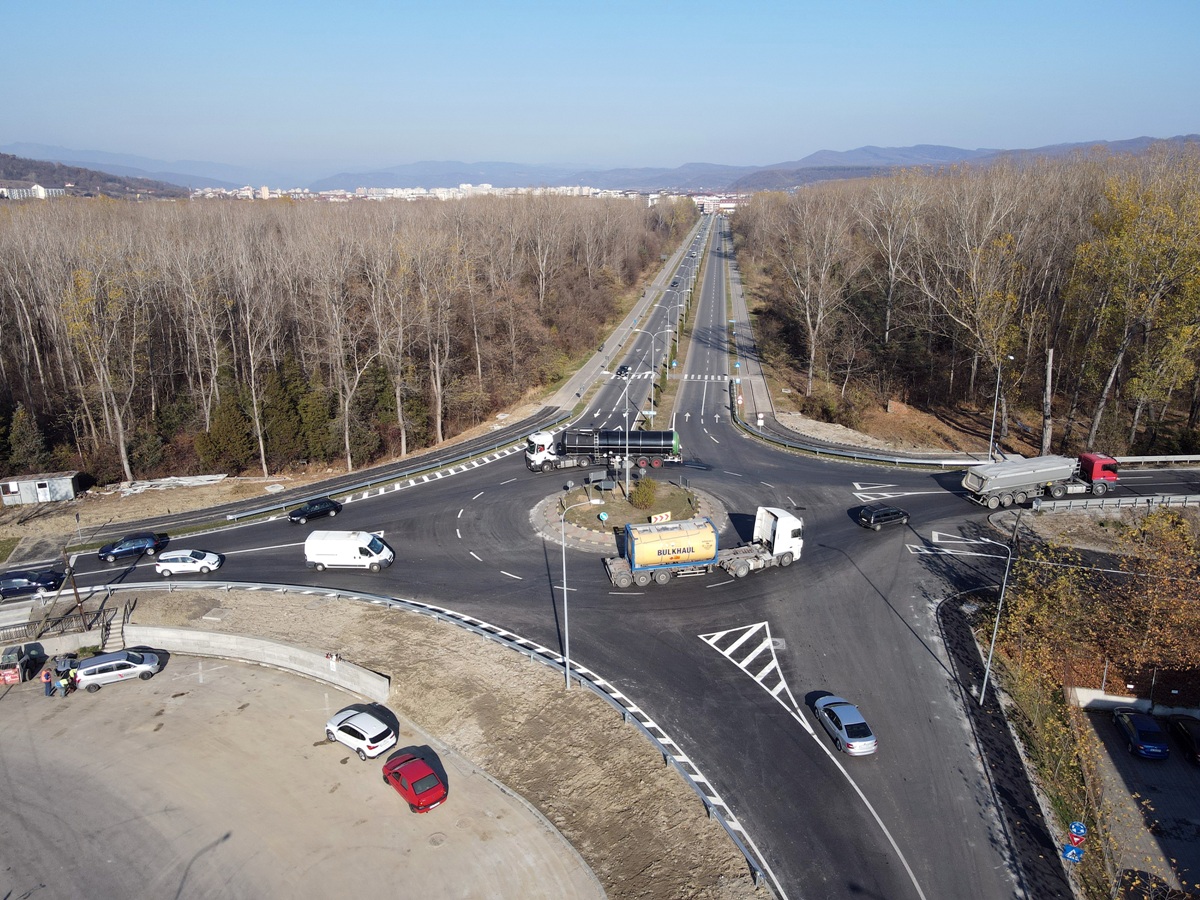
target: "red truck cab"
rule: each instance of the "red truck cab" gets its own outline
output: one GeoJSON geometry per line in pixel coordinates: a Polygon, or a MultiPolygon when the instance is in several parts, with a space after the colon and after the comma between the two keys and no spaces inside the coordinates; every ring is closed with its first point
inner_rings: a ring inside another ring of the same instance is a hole
{"type": "Polygon", "coordinates": [[[1095,453],[1081,453],[1079,457],[1079,474],[1082,479],[1091,483],[1103,481],[1114,485],[1119,481],[1118,464],[1117,460],[1107,455],[1095,453]]]}

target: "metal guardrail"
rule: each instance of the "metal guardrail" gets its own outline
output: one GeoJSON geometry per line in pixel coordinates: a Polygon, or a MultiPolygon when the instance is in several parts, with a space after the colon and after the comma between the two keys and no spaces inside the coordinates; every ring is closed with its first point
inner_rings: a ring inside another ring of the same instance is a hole
{"type": "MultiPolygon", "coordinates": [[[[339,488],[332,494],[346,498],[358,492],[370,490],[386,484],[413,480],[422,475],[461,465],[472,460],[512,447],[519,447],[525,441],[523,437],[516,442],[510,436],[502,441],[481,448],[477,447],[455,456],[445,457],[420,463],[409,469],[395,471],[339,488]]],[[[227,521],[235,521],[281,511],[286,508],[319,496],[329,496],[328,492],[301,499],[294,498],[242,512],[230,513],[225,516],[227,521]]],[[[533,430],[545,430],[554,427],[572,416],[571,412],[561,413],[556,418],[548,419],[538,424],[533,430]]]]}
{"type": "Polygon", "coordinates": [[[1183,506],[1200,505],[1200,495],[1155,495],[1138,497],[1085,497],[1056,500],[1035,497],[1032,502],[1032,510],[1037,511],[1050,512],[1113,508],[1131,508],[1144,507],[1148,509],[1157,506],[1183,506]]]}
{"type": "Polygon", "coordinates": [[[1188,464],[1195,465],[1200,464],[1200,456],[1192,455],[1182,455],[1178,456],[1152,456],[1130,457],[1113,457],[1120,465],[1154,464],[1161,465],[1188,464]]]}
{"type": "MultiPolygon", "coordinates": [[[[552,650],[504,629],[473,617],[430,604],[361,592],[301,585],[206,581],[185,583],[156,581],[102,586],[86,589],[87,596],[133,591],[158,591],[193,590],[202,585],[205,589],[222,591],[241,590],[287,593],[318,594],[409,611],[457,626],[526,656],[533,661],[565,673],[564,657],[552,650]]],[[[766,876],[765,868],[740,835],[745,833],[737,819],[719,795],[703,788],[709,781],[663,730],[614,686],[587,668],[572,661],[570,674],[574,681],[603,699],[619,713],[625,723],[634,725],[660,752],[666,765],[671,765],[703,802],[708,818],[716,817],[745,860],[757,887],[766,876]]],[[[115,615],[116,609],[107,611],[115,615]]]]}

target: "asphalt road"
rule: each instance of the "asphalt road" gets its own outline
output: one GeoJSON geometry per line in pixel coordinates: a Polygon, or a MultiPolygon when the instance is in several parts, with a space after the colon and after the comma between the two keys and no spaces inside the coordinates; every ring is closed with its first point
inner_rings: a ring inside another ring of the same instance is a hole
{"type": "MultiPolygon", "coordinates": [[[[728,344],[725,267],[713,257],[697,290],[693,337],[681,380],[674,426],[681,434],[688,464],[666,471],[714,497],[731,516],[722,544],[745,539],[759,504],[798,510],[806,522],[806,547],[798,564],[735,581],[722,574],[619,592],[610,587],[597,553],[568,550],[571,657],[607,678],[652,715],[698,764],[752,836],[779,892],[790,898],[1011,898],[1023,882],[966,704],[973,686],[961,683],[942,639],[937,605],[961,591],[997,584],[1004,557],[954,557],[931,552],[935,532],[963,539],[1004,539],[986,526],[986,511],[963,498],[956,476],[858,465],[791,454],[746,438],[728,423],[728,344]],[[858,703],[880,738],[879,754],[858,760],[839,756],[814,722],[809,704],[827,692],[858,703]],[[852,514],[864,501],[884,499],[909,509],[910,524],[876,533],[857,527],[852,514]]],[[[348,503],[339,518],[298,527],[279,520],[214,532],[186,543],[227,554],[222,579],[348,587],[449,606],[554,648],[562,644],[561,548],[531,525],[530,510],[580,471],[532,475],[517,454],[411,487],[348,503]],[[379,574],[308,571],[303,564],[303,536],[313,527],[380,531],[397,553],[396,564],[379,574]]],[[[625,404],[642,409],[650,380],[637,374],[627,382],[607,375],[580,419],[582,424],[623,426],[625,404]]],[[[647,353],[661,355],[674,308],[648,313],[624,361],[639,365],[647,353]]],[[[151,562],[107,568],[88,558],[80,563],[80,583],[148,579],[151,562]]]]}

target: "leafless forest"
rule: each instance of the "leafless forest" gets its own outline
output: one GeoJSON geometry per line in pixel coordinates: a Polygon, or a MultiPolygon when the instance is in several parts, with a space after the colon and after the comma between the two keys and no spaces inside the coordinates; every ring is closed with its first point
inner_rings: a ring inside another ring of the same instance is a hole
{"type": "Polygon", "coordinates": [[[328,205],[269,202],[136,203],[92,200],[11,203],[0,207],[0,428],[1,461],[10,475],[79,468],[100,482],[210,471],[276,471],[298,461],[337,462],[349,470],[387,455],[400,456],[466,429],[562,374],[573,360],[594,349],[627,293],[697,218],[694,203],[684,200],[656,204],[532,195],[444,202],[328,205]]]}
{"type": "Polygon", "coordinates": [[[959,404],[990,412],[999,387],[1000,425],[1005,437],[1010,419],[1041,440],[1042,452],[1095,449],[1110,453],[1200,453],[1200,145],[1173,150],[1164,145],[1138,157],[1082,156],[1068,160],[1006,163],[987,167],[905,172],[883,179],[821,184],[791,194],[758,194],[734,216],[740,266],[761,306],[760,337],[770,360],[794,368],[807,413],[852,425],[861,405],[897,398],[935,411],[959,404]]]}

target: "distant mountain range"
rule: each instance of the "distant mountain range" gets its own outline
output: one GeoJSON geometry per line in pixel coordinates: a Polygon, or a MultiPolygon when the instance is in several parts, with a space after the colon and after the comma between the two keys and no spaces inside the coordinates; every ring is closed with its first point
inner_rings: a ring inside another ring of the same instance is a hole
{"type": "MultiPolygon", "coordinates": [[[[966,149],[933,145],[893,148],[868,146],[846,151],[821,150],[799,160],[763,166],[733,166],[694,162],[673,168],[576,169],[562,166],[497,162],[418,162],[371,170],[341,171],[327,176],[310,169],[271,170],[192,160],[166,161],[136,156],[23,143],[0,146],[0,153],[189,188],[233,188],[267,186],[276,189],[304,187],[314,191],[341,189],[351,191],[360,187],[401,188],[452,188],[464,183],[511,187],[562,186],[582,185],[613,190],[708,192],[744,192],[787,189],[815,181],[870,176],[903,167],[936,167],[968,162],[983,163],[1003,157],[1062,156],[1100,146],[1110,153],[1139,153],[1163,138],[1143,137],[1125,140],[1080,142],[1025,149],[966,149]]],[[[1200,142],[1200,135],[1192,134],[1164,139],[1172,143],[1200,142]]]]}

